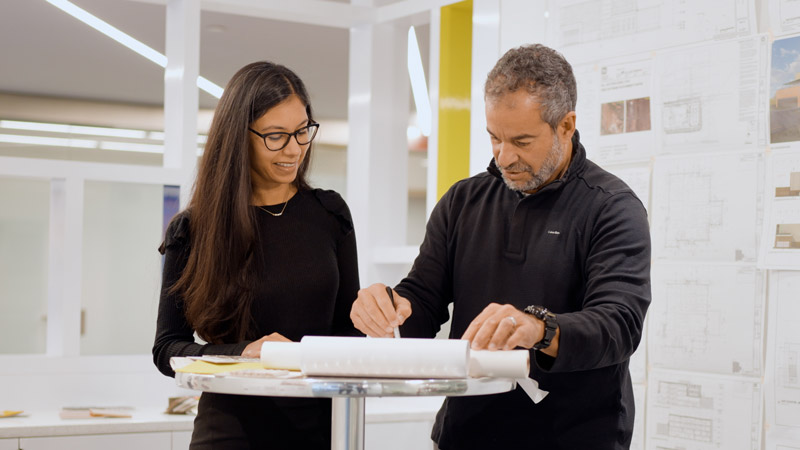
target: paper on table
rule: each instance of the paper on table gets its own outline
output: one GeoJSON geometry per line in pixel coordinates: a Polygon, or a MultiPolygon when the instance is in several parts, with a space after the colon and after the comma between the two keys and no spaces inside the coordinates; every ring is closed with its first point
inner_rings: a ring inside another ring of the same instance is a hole
{"type": "Polygon", "coordinates": [[[530,358],[529,351],[525,350],[495,351],[481,350],[471,350],[469,360],[469,377],[482,377],[487,376],[501,378],[527,378],[530,370],[530,358]]]}
{"type": "Polygon", "coordinates": [[[202,360],[197,360],[182,367],[175,369],[176,372],[192,373],[199,374],[212,374],[228,372],[239,370],[254,369],[261,369],[264,367],[258,362],[248,362],[234,363],[230,362],[222,363],[209,362],[202,360]]]}
{"type": "Polygon", "coordinates": [[[260,355],[260,360],[263,367],[270,369],[301,370],[301,343],[293,342],[289,342],[267,341],[262,344],[260,355]]]}
{"type": "Polygon", "coordinates": [[[471,351],[468,347],[468,341],[458,340],[416,339],[372,339],[349,337],[332,337],[306,336],[300,343],[278,342],[265,342],[261,350],[262,365],[266,368],[300,370],[306,375],[411,378],[451,378],[482,377],[513,378],[536,404],[546,396],[547,392],[539,389],[536,381],[528,378],[530,367],[530,353],[526,350],[498,351],[471,351]]]}
{"type": "Polygon", "coordinates": [[[351,376],[408,378],[467,378],[469,351],[468,342],[463,340],[427,339],[369,339],[354,337],[333,337],[307,336],[302,339],[301,368],[306,375],[351,376]]]}
{"type": "MultiPolygon", "coordinates": [[[[469,350],[468,376],[476,378],[481,377],[514,378],[527,378],[530,368],[529,352],[525,350],[499,351],[481,351],[469,350]]],[[[303,343],[275,342],[266,342],[262,345],[261,354],[261,363],[265,368],[274,369],[301,370],[301,356],[303,349],[303,343]]],[[[371,347],[381,347],[380,351],[383,358],[387,358],[389,349],[383,347],[385,341],[375,340],[371,347]]],[[[416,340],[405,338],[404,342],[412,342],[416,340]]],[[[349,345],[354,341],[348,339],[345,343],[349,345]]],[[[432,341],[424,340],[424,345],[428,345],[432,341]]],[[[338,349],[333,352],[340,352],[346,350],[338,349]]],[[[457,351],[461,352],[460,344],[457,351]]],[[[398,344],[389,344],[395,347],[398,344]]],[[[417,349],[423,352],[428,350],[417,349]]],[[[417,346],[421,343],[411,344],[417,346]]],[[[345,351],[352,353],[351,349],[345,351]]],[[[420,354],[414,354],[416,358],[420,354]]],[[[376,369],[368,369],[369,372],[376,369]]]]}

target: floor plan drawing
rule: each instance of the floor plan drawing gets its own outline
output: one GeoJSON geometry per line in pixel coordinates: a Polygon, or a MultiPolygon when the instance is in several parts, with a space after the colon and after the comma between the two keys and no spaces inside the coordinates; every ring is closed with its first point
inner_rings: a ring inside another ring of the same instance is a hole
{"type": "Polygon", "coordinates": [[[763,273],[753,266],[681,264],[658,263],[653,266],[653,300],[648,313],[648,359],[650,366],[655,367],[754,377],[760,377],[762,373],[764,314],[765,299],[763,273]]]}
{"type": "Polygon", "coordinates": [[[651,201],[653,253],[656,259],[684,260],[706,260],[724,262],[755,262],[757,258],[759,191],[759,156],[754,154],[658,158],[654,165],[651,201]]]}

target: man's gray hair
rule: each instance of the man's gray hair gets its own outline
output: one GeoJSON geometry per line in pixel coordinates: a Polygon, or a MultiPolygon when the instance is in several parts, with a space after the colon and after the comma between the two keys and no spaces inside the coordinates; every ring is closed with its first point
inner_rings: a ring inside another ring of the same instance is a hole
{"type": "Polygon", "coordinates": [[[494,100],[523,88],[540,102],[542,119],[555,129],[562,118],[569,112],[575,110],[577,98],[577,87],[571,66],[560,53],[548,47],[538,44],[517,47],[506,52],[488,75],[485,85],[485,100],[494,100]]]}

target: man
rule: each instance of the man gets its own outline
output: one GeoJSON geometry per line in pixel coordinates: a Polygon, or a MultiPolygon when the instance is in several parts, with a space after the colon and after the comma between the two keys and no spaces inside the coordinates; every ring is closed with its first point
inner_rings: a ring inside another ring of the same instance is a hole
{"type": "Polygon", "coordinates": [[[650,301],[650,241],[645,208],[627,185],[588,160],[575,127],[576,84],[570,64],[556,51],[538,44],[512,49],[504,55],[490,73],[485,86],[487,128],[495,155],[486,172],[456,183],[439,201],[429,220],[423,245],[409,275],[395,289],[393,304],[381,283],[360,291],[350,314],[357,328],[372,336],[391,336],[392,327],[400,324],[403,337],[431,337],[448,318],[447,304],[454,303],[450,337],[468,339],[473,349],[531,349],[531,375],[549,395],[537,405],[519,388],[509,393],[485,396],[448,398],[437,416],[432,435],[440,449],[628,449],[632,437],[634,405],[628,362],[640,341],[645,313],[650,301]]]}

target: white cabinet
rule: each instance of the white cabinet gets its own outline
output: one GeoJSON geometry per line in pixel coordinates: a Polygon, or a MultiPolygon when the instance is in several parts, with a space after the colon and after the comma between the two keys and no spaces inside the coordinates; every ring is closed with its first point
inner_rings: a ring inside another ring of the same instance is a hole
{"type": "Polygon", "coordinates": [[[19,448],[19,440],[15,438],[11,438],[9,439],[0,439],[0,450],[18,450],[19,448]]]}
{"type": "Polygon", "coordinates": [[[373,423],[366,424],[365,431],[365,449],[398,450],[433,450],[433,442],[430,437],[433,422],[429,421],[409,421],[405,422],[395,422],[373,423]]]}
{"type": "Polygon", "coordinates": [[[172,450],[188,450],[191,440],[192,431],[177,431],[172,433],[172,450]]]}
{"type": "Polygon", "coordinates": [[[96,435],[63,436],[53,437],[19,438],[19,448],[25,450],[57,450],[70,449],[93,450],[106,450],[110,449],[119,450],[171,450],[172,442],[172,432],[159,432],[157,433],[131,433],[96,435]]]}

